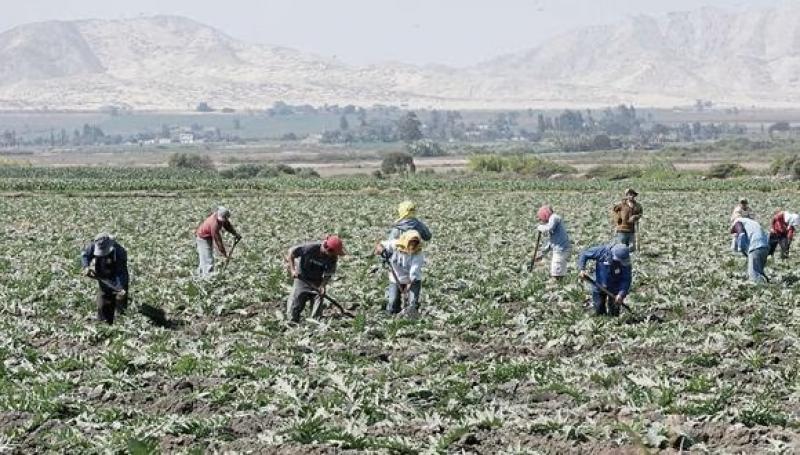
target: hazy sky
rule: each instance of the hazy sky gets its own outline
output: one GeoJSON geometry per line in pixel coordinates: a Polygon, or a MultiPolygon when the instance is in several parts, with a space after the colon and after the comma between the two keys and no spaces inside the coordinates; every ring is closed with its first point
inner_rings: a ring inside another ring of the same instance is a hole
{"type": "Polygon", "coordinates": [[[468,65],[500,54],[532,47],[546,38],[584,25],[608,23],[629,15],[654,14],[712,6],[734,9],[774,5],[778,0],[281,0],[27,0],[18,2],[6,0],[0,20],[0,31],[29,22],[54,19],[125,18],[156,14],[172,14],[183,15],[218,28],[232,36],[249,41],[287,46],[358,64],[392,61],[468,65]]]}

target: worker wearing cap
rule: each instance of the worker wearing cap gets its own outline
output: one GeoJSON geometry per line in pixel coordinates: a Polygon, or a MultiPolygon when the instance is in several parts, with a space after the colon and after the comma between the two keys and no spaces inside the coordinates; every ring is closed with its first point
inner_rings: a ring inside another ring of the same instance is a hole
{"type": "Polygon", "coordinates": [[[736,218],[733,223],[730,232],[736,235],[736,242],[735,251],[740,252],[747,257],[747,271],[750,281],[758,284],[769,281],[764,272],[764,270],[769,252],[769,244],[768,235],[762,228],[758,222],[748,218],[736,218]]]}
{"type": "Polygon", "coordinates": [[[96,279],[99,284],[97,296],[97,314],[98,320],[104,321],[109,324],[113,324],[116,312],[123,313],[127,307],[128,299],[129,274],[127,264],[127,251],[113,237],[106,233],[100,233],[94,239],[82,252],[81,259],[83,275],[96,279]]]}
{"type": "Polygon", "coordinates": [[[539,223],[536,229],[541,233],[548,235],[547,243],[542,250],[541,255],[534,260],[536,261],[541,260],[546,253],[552,253],[550,272],[551,277],[557,281],[563,278],[566,274],[568,261],[571,249],[571,242],[566,230],[563,219],[559,215],[554,213],[551,205],[542,205],[537,212],[537,216],[539,223]]]}
{"type": "Polygon", "coordinates": [[[215,247],[223,258],[227,258],[227,253],[222,238],[221,231],[224,229],[233,235],[236,241],[242,238],[230,222],[231,213],[227,208],[220,206],[214,212],[210,214],[196,230],[196,241],[199,258],[199,265],[197,271],[198,276],[205,277],[212,273],[214,269],[213,247],[215,247]]]}
{"type": "Polygon", "coordinates": [[[769,255],[773,255],[778,245],[780,245],[782,259],[787,259],[791,243],[797,227],[800,226],[800,215],[786,211],[781,210],[776,212],[772,219],[769,237],[769,255]]]}
{"type": "Polygon", "coordinates": [[[592,260],[596,261],[595,276],[592,297],[595,315],[603,315],[618,316],[621,307],[630,290],[632,278],[632,267],[630,257],[630,250],[628,246],[620,244],[612,245],[602,245],[588,248],[579,255],[578,266],[581,278],[586,279],[590,276],[586,271],[587,261],[592,260]],[[612,300],[600,287],[615,295],[612,300]]]}
{"type": "Polygon", "coordinates": [[[305,243],[290,248],[285,259],[287,268],[294,281],[292,291],[287,303],[287,316],[290,321],[297,323],[306,304],[311,299],[317,298],[312,309],[312,317],[319,318],[322,314],[322,298],[325,294],[327,285],[336,271],[338,258],[346,254],[342,240],[338,236],[332,235],[322,241],[305,243]]]}
{"type": "Polygon", "coordinates": [[[417,231],[423,241],[428,242],[432,239],[432,235],[428,227],[420,220],[416,216],[416,206],[412,201],[406,200],[399,204],[397,210],[398,218],[391,227],[389,234],[389,240],[393,240],[397,239],[405,232],[412,230],[417,231]]]}
{"type": "Polygon", "coordinates": [[[632,253],[636,250],[636,237],[635,235],[638,223],[643,213],[642,207],[635,199],[639,194],[632,189],[628,188],[625,192],[624,199],[613,207],[612,212],[615,225],[615,243],[627,245],[632,253]]]}

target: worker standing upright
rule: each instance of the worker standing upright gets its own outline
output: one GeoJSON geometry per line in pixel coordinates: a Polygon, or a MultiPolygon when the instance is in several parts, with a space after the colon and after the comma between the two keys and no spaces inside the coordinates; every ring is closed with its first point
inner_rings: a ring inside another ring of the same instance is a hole
{"type": "Polygon", "coordinates": [[[625,192],[623,200],[612,208],[612,212],[615,225],[615,236],[614,243],[624,244],[629,247],[630,252],[635,252],[637,247],[636,242],[636,231],[643,212],[642,206],[636,200],[638,193],[629,187],[625,192]]]}

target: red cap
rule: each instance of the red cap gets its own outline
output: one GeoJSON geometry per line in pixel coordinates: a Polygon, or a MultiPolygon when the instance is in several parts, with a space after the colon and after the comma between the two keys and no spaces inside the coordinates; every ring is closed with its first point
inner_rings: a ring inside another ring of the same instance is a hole
{"type": "Polygon", "coordinates": [[[346,253],[342,240],[336,235],[331,235],[326,238],[323,243],[324,248],[334,253],[339,256],[345,255],[346,253]]]}

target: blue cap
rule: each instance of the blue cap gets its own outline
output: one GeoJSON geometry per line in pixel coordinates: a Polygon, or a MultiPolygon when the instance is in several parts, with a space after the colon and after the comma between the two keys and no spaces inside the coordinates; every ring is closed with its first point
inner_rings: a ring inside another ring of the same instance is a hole
{"type": "Polygon", "coordinates": [[[612,246],[611,251],[613,259],[621,263],[625,266],[631,265],[630,252],[629,247],[623,244],[617,244],[612,246]]]}

